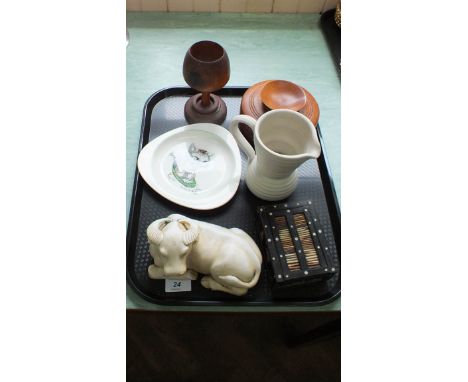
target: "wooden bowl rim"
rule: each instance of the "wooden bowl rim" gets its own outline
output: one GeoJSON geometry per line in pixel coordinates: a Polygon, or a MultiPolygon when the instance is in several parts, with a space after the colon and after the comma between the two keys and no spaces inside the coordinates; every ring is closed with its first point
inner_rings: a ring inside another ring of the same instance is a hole
{"type": "Polygon", "coordinates": [[[284,108],[296,111],[302,110],[305,106],[307,102],[307,97],[302,87],[290,81],[284,80],[270,80],[263,86],[260,92],[260,96],[262,101],[269,109],[273,109],[284,108]],[[272,94],[271,88],[269,92],[268,90],[269,88],[278,86],[278,84],[283,84],[287,89],[292,90],[290,93],[292,95],[302,95],[302,97],[297,97],[297,99],[302,98],[301,102],[296,104],[299,105],[293,108],[281,106],[280,107],[274,106],[267,101],[272,98],[267,96],[268,95],[272,94]]]}

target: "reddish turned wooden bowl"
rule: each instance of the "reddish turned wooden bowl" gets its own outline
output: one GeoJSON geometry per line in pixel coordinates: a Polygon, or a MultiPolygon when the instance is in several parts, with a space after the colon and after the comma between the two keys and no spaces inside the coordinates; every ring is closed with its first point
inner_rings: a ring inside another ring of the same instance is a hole
{"type": "Polygon", "coordinates": [[[274,80],[267,83],[260,92],[260,96],[264,104],[270,109],[287,109],[297,111],[303,109],[307,102],[306,96],[302,88],[291,82],[282,80],[274,80]]]}
{"type": "MultiPolygon", "coordinates": [[[[262,101],[261,92],[266,85],[275,80],[266,80],[252,85],[244,94],[241,101],[240,113],[245,114],[257,119],[263,114],[270,110],[262,101]]],[[[311,121],[316,127],[318,122],[320,113],[318,104],[312,94],[305,89],[301,87],[306,97],[306,102],[303,108],[297,111],[304,115],[311,120],[311,121]]],[[[253,145],[253,134],[251,129],[247,126],[243,124],[239,124],[239,127],[246,139],[253,145]]]]}

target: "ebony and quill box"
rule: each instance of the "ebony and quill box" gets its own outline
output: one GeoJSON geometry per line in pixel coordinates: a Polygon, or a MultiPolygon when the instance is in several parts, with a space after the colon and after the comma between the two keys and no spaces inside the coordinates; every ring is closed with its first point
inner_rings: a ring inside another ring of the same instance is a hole
{"type": "Polygon", "coordinates": [[[334,264],[329,250],[330,246],[323,232],[318,216],[314,211],[312,201],[306,201],[292,204],[281,203],[259,207],[257,211],[259,216],[260,239],[263,244],[271,271],[273,290],[279,288],[283,290],[288,287],[296,287],[301,285],[322,282],[329,279],[339,271],[334,264]]]}

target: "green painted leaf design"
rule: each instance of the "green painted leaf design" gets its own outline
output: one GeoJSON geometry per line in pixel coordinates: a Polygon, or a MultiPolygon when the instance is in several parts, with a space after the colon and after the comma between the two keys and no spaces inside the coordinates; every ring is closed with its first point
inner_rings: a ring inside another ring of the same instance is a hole
{"type": "Polygon", "coordinates": [[[184,187],[191,188],[195,188],[196,186],[196,182],[195,178],[196,174],[192,172],[184,171],[179,169],[175,156],[172,153],[170,154],[173,158],[172,173],[179,183],[181,183],[184,187]]]}

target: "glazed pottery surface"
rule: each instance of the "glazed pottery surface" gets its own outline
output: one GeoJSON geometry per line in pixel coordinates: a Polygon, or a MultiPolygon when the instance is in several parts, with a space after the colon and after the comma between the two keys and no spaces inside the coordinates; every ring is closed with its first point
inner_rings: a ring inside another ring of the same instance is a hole
{"type": "Polygon", "coordinates": [[[281,200],[288,197],[295,189],[297,185],[297,177],[296,168],[309,159],[316,158],[322,153],[316,130],[314,126],[308,118],[297,112],[284,109],[270,111],[262,115],[257,121],[248,115],[240,115],[233,118],[230,129],[240,148],[248,156],[248,165],[246,177],[246,183],[250,191],[258,197],[265,200],[272,201],[281,200]],[[255,150],[239,130],[239,122],[248,126],[253,130],[255,150]]]}
{"type": "Polygon", "coordinates": [[[246,294],[248,290],[256,285],[259,279],[261,271],[262,257],[260,250],[251,237],[241,229],[235,228],[228,228],[189,218],[176,214],[159,219],[149,225],[147,232],[150,253],[155,262],[148,267],[148,274],[151,279],[160,279],[171,278],[196,280],[199,273],[204,274],[201,280],[202,286],[211,290],[220,291],[239,296],[246,294]]]}
{"type": "Polygon", "coordinates": [[[239,185],[241,172],[241,161],[239,151],[233,136],[224,128],[218,125],[204,123],[200,123],[177,128],[161,135],[147,144],[140,153],[138,159],[138,169],[145,182],[160,195],[173,202],[186,207],[201,210],[206,210],[216,208],[228,202],[234,195],[239,185]]]}

